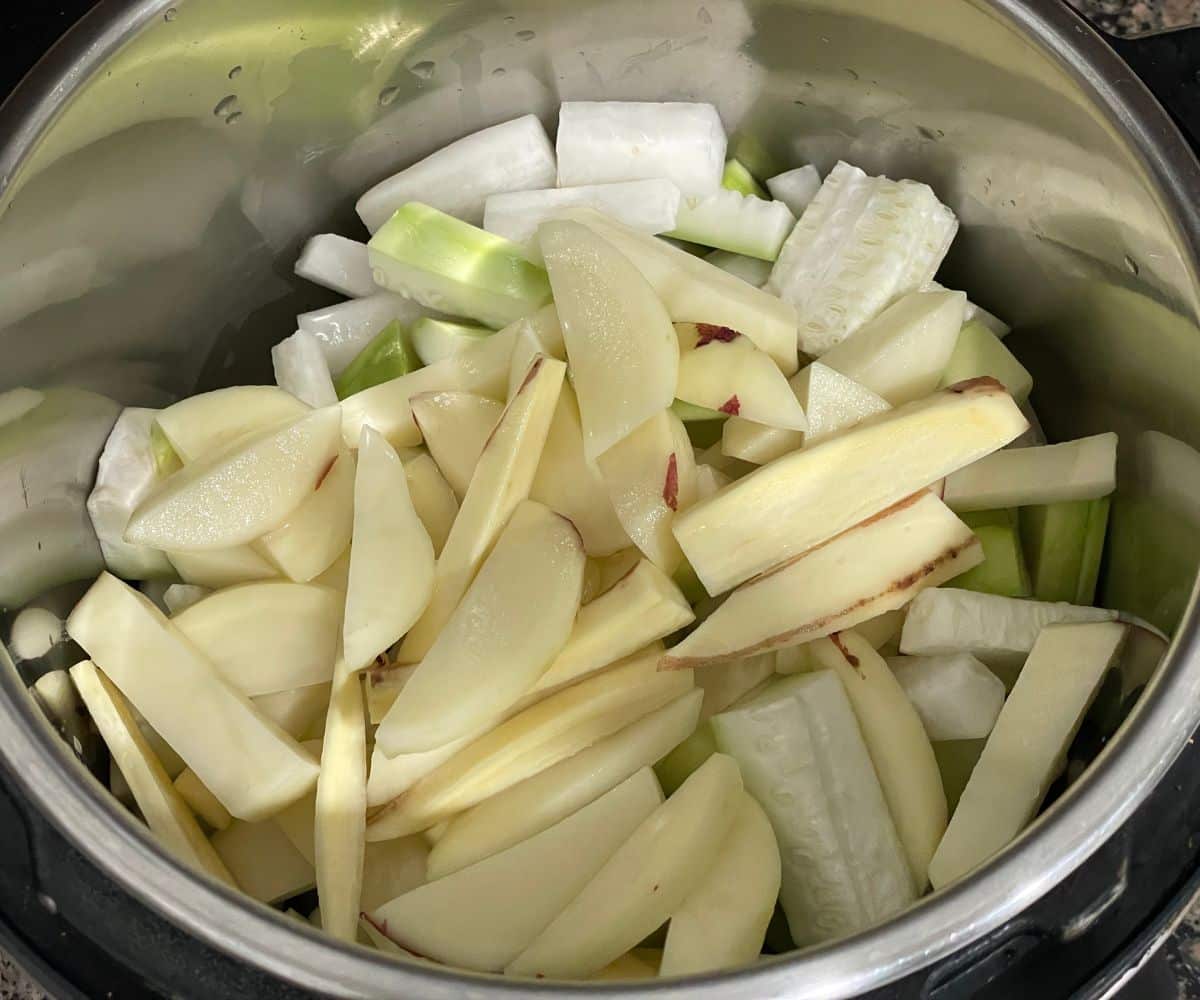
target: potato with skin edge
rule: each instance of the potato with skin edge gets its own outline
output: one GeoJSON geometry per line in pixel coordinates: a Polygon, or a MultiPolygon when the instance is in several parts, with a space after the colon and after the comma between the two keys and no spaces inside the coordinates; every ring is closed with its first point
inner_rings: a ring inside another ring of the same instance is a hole
{"type": "Polygon", "coordinates": [[[360,445],[355,485],[353,531],[343,627],[343,655],[350,671],[362,669],[404,635],[425,610],[434,590],[435,558],[431,540],[417,514],[409,495],[407,474],[398,456],[381,434],[365,427],[360,445]]]}
{"type": "Polygon", "coordinates": [[[467,735],[514,704],[537,679],[567,641],[580,606],[585,556],[579,535],[569,521],[540,504],[526,500],[516,509],[462,600],[376,730],[376,743],[386,755],[427,751],[467,735]]]}
{"type": "Polygon", "coordinates": [[[567,759],[455,816],[429,853],[428,872],[430,879],[440,878],[527,839],[578,810],[642,768],[653,764],[695,729],[702,692],[692,691],[567,759]]]}
{"type": "Polygon", "coordinates": [[[690,975],[754,963],[761,950],[766,930],[773,915],[781,881],[781,865],[778,845],[768,818],[753,797],[743,791],[732,828],[707,875],[670,917],[659,974],[663,976],[690,975]]]}
{"type": "Polygon", "coordinates": [[[570,903],[528,947],[504,968],[507,975],[543,978],[585,977],[599,971],[662,924],[704,879],[733,825],[743,790],[737,762],[723,754],[714,754],[661,806],[638,827],[570,903]]]}
{"type": "Polygon", "coordinates": [[[156,418],[156,424],[181,460],[186,464],[219,450],[251,432],[261,431],[290,419],[298,419],[309,411],[308,407],[289,393],[273,385],[256,386],[233,386],[185,398],[160,411],[156,418]]]}
{"type": "Polygon", "coordinates": [[[434,548],[435,556],[440,555],[448,537],[459,508],[457,498],[429,454],[420,454],[404,463],[410,498],[416,512],[427,530],[434,548]]]}
{"type": "Polygon", "coordinates": [[[482,396],[464,392],[434,392],[415,395],[411,401],[413,415],[431,455],[460,501],[464,496],[472,474],[484,447],[503,411],[503,404],[482,396]]]}
{"type": "Polygon", "coordinates": [[[565,363],[539,355],[532,361],[522,386],[509,402],[484,450],[436,565],[434,591],[426,610],[407,634],[398,654],[399,663],[417,663],[426,655],[456,607],[513,511],[528,496],[566,373],[565,363]]]}

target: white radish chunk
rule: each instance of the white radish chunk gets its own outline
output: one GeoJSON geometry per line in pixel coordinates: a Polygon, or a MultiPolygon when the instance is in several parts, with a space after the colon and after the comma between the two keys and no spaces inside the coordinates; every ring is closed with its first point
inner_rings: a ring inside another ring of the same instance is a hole
{"type": "Polygon", "coordinates": [[[403,947],[440,961],[479,971],[499,971],[534,940],[662,801],[661,792],[650,768],[644,768],[605,795],[537,835],[466,868],[421,886],[377,908],[369,917],[376,927],[403,947]]]}
{"type": "Polygon", "coordinates": [[[370,296],[379,290],[374,281],[365,244],[334,234],[320,234],[309,238],[294,267],[295,273],[299,276],[350,298],[370,296]]]}
{"type": "Polygon", "coordinates": [[[922,721],[931,741],[985,739],[991,731],[1004,702],[1005,691],[1003,682],[980,661],[968,653],[932,656],[888,658],[888,664],[922,721]]]}
{"type": "Polygon", "coordinates": [[[585,225],[616,248],[648,282],[674,322],[699,322],[735,329],[746,336],[770,356],[786,376],[798,370],[796,310],[793,306],[685,251],[672,246],[664,240],[639,233],[593,210],[577,208],[564,213],[566,217],[585,225]]]}
{"type": "Polygon", "coordinates": [[[677,511],[685,510],[696,499],[696,468],[694,452],[683,423],[670,410],[664,409],[648,419],[599,457],[598,463],[611,505],[627,535],[646,556],[666,574],[674,573],[683,559],[672,532],[672,524],[677,511]]]}
{"type": "Polygon", "coordinates": [[[822,355],[821,362],[896,406],[927,396],[937,388],[958,339],[965,296],[960,292],[916,292],[903,296],[859,328],[855,333],[822,355]]]}
{"type": "Polygon", "coordinates": [[[581,541],[570,522],[541,505],[529,500],[518,507],[457,607],[376,731],[376,744],[389,756],[430,750],[472,732],[489,719],[501,715],[538,678],[566,643],[579,608],[585,557],[581,541]]]}
{"type": "Polygon", "coordinates": [[[710,662],[734,659],[819,638],[906,605],[921,589],[945,583],[983,560],[982,548],[974,534],[932,492],[924,491],[741,585],[697,628],[668,652],[663,665],[694,667],[710,662]]]}
{"type": "Polygon", "coordinates": [[[483,448],[495,428],[504,409],[503,404],[482,396],[463,392],[421,393],[411,399],[413,415],[431,455],[459,500],[463,498],[483,448]]]}
{"type": "Polygon", "coordinates": [[[1051,625],[1041,631],[1018,680],[1003,707],[930,866],[930,879],[936,890],[973,870],[1002,848],[1033,819],[1049,787],[1063,764],[1067,751],[1107,671],[1113,666],[1127,637],[1128,627],[1114,622],[1051,625]]]}
{"type": "Polygon", "coordinates": [[[439,556],[448,537],[459,508],[457,498],[430,455],[421,454],[405,463],[405,471],[411,502],[418,516],[428,532],[434,548],[435,556],[439,556]]]}
{"type": "Polygon", "coordinates": [[[539,228],[539,241],[553,289],[581,415],[586,457],[593,460],[626,437],[643,422],[668,407],[673,399],[678,367],[678,344],[667,313],[647,282],[619,251],[586,227],[574,222],[548,222],[539,228]]]}
{"type": "Polygon", "coordinates": [[[405,326],[417,323],[429,311],[412,300],[385,291],[377,291],[368,297],[348,301],[298,315],[296,321],[299,330],[314,335],[321,348],[332,376],[337,377],[370,341],[391,322],[398,321],[405,326]]]}
{"type": "Polygon", "coordinates": [[[771,262],[723,250],[715,250],[704,257],[705,261],[722,270],[738,278],[756,288],[761,288],[768,280],[771,268],[771,262]]]}
{"type": "Polygon", "coordinates": [[[663,177],[628,182],[530,190],[493,195],[487,199],[482,228],[520,244],[530,243],[540,224],[553,218],[566,207],[586,206],[606,214],[638,231],[653,235],[669,231],[675,228],[681,201],[679,187],[663,177]]]}
{"type": "Polygon", "coordinates": [[[497,329],[530,314],[550,300],[550,291],[545,272],[527,259],[521,247],[419,202],[408,201],[375,233],[367,247],[375,282],[385,289],[412,298],[428,308],[474,320],[497,329]]]}
{"type": "Polygon", "coordinates": [[[541,978],[577,978],[594,974],[624,953],[666,921],[709,874],[732,827],[742,799],[742,781],[736,761],[722,754],[714,754],[662,805],[647,817],[538,937],[504,969],[507,974],[541,978]]]}
{"type": "Polygon", "coordinates": [[[945,500],[953,508],[959,512],[1096,499],[1113,493],[1116,484],[1117,434],[1109,432],[1058,444],[1005,450],[957,471],[947,478],[945,500]]]}
{"type": "Polygon", "coordinates": [[[772,197],[784,203],[796,217],[800,217],[808,206],[816,196],[821,186],[821,177],[815,166],[809,164],[774,176],[766,180],[766,186],[772,197]]]}
{"type": "Polygon", "coordinates": [[[490,196],[503,192],[543,188],[553,184],[556,177],[555,155],[543,126],[535,115],[529,114],[495,125],[459,139],[375,185],[360,198],[355,209],[370,232],[374,233],[406,202],[419,200],[474,225],[483,222],[485,203],[490,196]]]}
{"type": "Polygon", "coordinates": [[[580,608],[568,640],[554,661],[538,679],[532,691],[549,691],[563,686],[630,655],[691,623],[695,616],[676,584],[649,560],[641,559],[636,566],[602,594],[580,608]]]}
{"type": "Polygon", "coordinates": [[[308,582],[326,571],[346,549],[352,534],[355,472],[355,459],[344,446],[339,449],[336,459],[313,493],[296,508],[280,526],[265,534],[254,545],[291,579],[298,582],[308,582]]]}
{"type": "Polygon", "coordinates": [[[425,656],[467,589],[511,514],[529,494],[564,379],[566,364],[540,356],[534,359],[517,394],[510,400],[483,451],[436,565],[434,591],[425,612],[408,634],[399,652],[399,663],[418,662],[425,656]]]}
{"type": "Polygon", "coordinates": [[[796,306],[799,313],[799,348],[817,358],[851,335],[900,296],[919,289],[931,280],[947,251],[959,224],[951,211],[941,204],[928,186],[912,181],[892,181],[884,177],[872,177],[841,161],[828,174],[815,198],[807,207],[781,251],[766,289],[796,306]]]}
{"type": "Polygon", "coordinates": [[[222,861],[232,874],[243,893],[263,903],[272,904],[313,888],[316,882],[313,867],[290,842],[276,822],[270,819],[260,822],[235,821],[212,837],[211,843],[222,861]]]}
{"type": "Polygon", "coordinates": [[[354,942],[357,938],[364,874],[366,791],[366,725],[361,684],[342,661],[339,665],[327,716],[316,793],[314,828],[315,876],[324,930],[341,940],[354,942]]]}
{"type": "Polygon", "coordinates": [[[271,814],[310,790],[317,777],[318,765],[291,739],[263,717],[250,701],[228,684],[146,597],[104,572],[76,606],[67,623],[68,634],[86,650],[118,688],[236,818],[255,820],[271,814]],[[162,683],[163,670],[170,670],[171,684],[162,683]],[[225,735],[219,742],[211,738],[215,730],[225,735]]]}
{"type": "Polygon", "coordinates": [[[341,595],[328,588],[288,582],[249,583],[217,592],[177,614],[171,621],[233,687],[249,696],[269,694],[326,682],[332,677],[338,630],[341,617],[341,595]]]}
{"type": "Polygon", "coordinates": [[[989,379],[957,387],[886,413],[851,430],[774,461],[679,514],[673,524],[674,535],[708,593],[716,595],[833,537],[1009,442],[1026,428],[1026,420],[999,384],[989,379]]]}
{"type": "Polygon", "coordinates": [[[385,840],[424,830],[566,759],[692,690],[691,673],[658,672],[656,659],[639,659],[600,673],[536,703],[467,744],[402,795],[380,807],[368,817],[368,840],[385,840]]]}
{"type": "Polygon", "coordinates": [[[720,188],[726,154],[726,136],[717,110],[711,104],[631,102],[567,102],[560,105],[556,149],[558,160],[557,185],[561,187],[660,178],[671,180],[685,196],[707,196],[720,188]]]}
{"type": "Polygon", "coordinates": [[[173,784],[176,792],[197,817],[214,831],[224,830],[233,822],[232,817],[211,792],[203,784],[189,768],[178,775],[173,784]]]}
{"type": "Polygon", "coordinates": [[[69,675],[112,757],[112,761],[124,777],[136,804],[151,831],[167,850],[194,869],[207,873],[229,884],[233,884],[233,877],[215,852],[144,737],[123,696],[91,661],[83,661],[72,668],[69,675]]]}
{"type": "Polygon", "coordinates": [[[187,584],[214,589],[220,589],[238,584],[278,578],[279,570],[248,544],[226,548],[192,552],[169,551],[167,555],[179,577],[187,584]]]}
{"type": "Polygon", "coordinates": [[[763,806],[775,832],[782,862],[781,902],[794,943],[800,947],[842,937],[878,923],[906,907],[915,897],[912,877],[869,754],[844,688],[833,671],[824,670],[779,681],[760,694],[713,718],[712,725],[718,747],[739,761],[747,791],[763,806]]]}
{"type": "Polygon", "coordinates": [[[297,419],[309,412],[308,408],[289,393],[274,386],[234,386],[188,397],[160,411],[156,418],[157,425],[181,460],[187,464],[219,450],[251,432],[265,430],[290,419],[297,419]]]}
{"type": "Polygon", "coordinates": [[[283,340],[272,348],[271,355],[277,385],[310,407],[318,408],[336,404],[338,400],[327,360],[319,342],[314,334],[298,329],[293,335],[283,340]]]}
{"type": "Polygon", "coordinates": [[[631,542],[609,499],[601,472],[596,462],[587,460],[584,450],[583,434],[578,405],[573,389],[564,383],[530,493],[531,497],[570,519],[579,531],[589,556],[608,556],[628,547],[631,542]]]}
{"type": "Polygon", "coordinates": [[[702,695],[694,690],[548,769],[489,798],[450,820],[446,829],[429,854],[428,872],[430,880],[441,878],[528,839],[573,814],[637,772],[659,760],[695,730],[702,695]]]}
{"type": "Polygon", "coordinates": [[[729,328],[702,324],[675,324],[680,350],[676,397],[689,403],[765,425],[803,432],[807,427],[807,420],[795,393],[771,358],[755,346],[748,338],[729,328]]]}
{"type": "Polygon", "coordinates": [[[125,535],[127,541],[177,551],[205,551],[243,544],[279,526],[319,484],[337,456],[341,419],[337,406],[310,412],[297,420],[247,437],[188,465],[164,480],[145,498],[131,516],[125,535]]]}
{"type": "Polygon", "coordinates": [[[342,400],[343,436],[347,447],[356,448],[363,426],[369,425],[381,433],[395,447],[411,447],[421,444],[421,434],[412,416],[411,398],[421,393],[445,391],[465,391],[500,400],[505,398],[511,356],[516,335],[515,327],[479,340],[478,345],[409,374],[357,392],[342,400]]]}
{"type": "Polygon", "coordinates": [[[763,200],[755,196],[728,189],[722,189],[704,197],[685,197],[679,209],[677,223],[671,234],[675,238],[763,260],[775,260],[783,244],[796,222],[795,216],[783,202],[763,200]]]}
{"type": "Polygon", "coordinates": [[[924,591],[909,606],[901,636],[900,653],[907,655],[936,655],[966,652],[972,654],[998,673],[1008,688],[1042,629],[1049,625],[1067,622],[1111,621],[1117,617],[1116,612],[1100,608],[1019,599],[951,588],[938,588],[924,591]]]}
{"type": "Polygon", "coordinates": [[[370,664],[408,631],[426,608],[433,591],[435,558],[431,540],[415,509],[409,493],[407,476],[399,457],[382,436],[365,427],[360,448],[354,495],[354,522],[343,631],[344,659],[352,672],[370,664]]]}
{"type": "Polygon", "coordinates": [[[751,964],[758,958],[782,883],[780,853],[770,821],[753,797],[743,791],[731,829],[706,877],[696,886],[670,918],[659,972],[661,976],[692,975],[751,964]]]}
{"type": "Polygon", "coordinates": [[[414,351],[423,365],[431,365],[446,358],[455,356],[478,346],[480,340],[493,335],[495,331],[487,327],[428,317],[424,317],[414,322],[408,334],[414,351]]]}
{"type": "Polygon", "coordinates": [[[929,862],[947,826],[947,803],[936,758],[921,719],[883,658],[860,636],[850,630],[819,640],[813,646],[813,654],[819,668],[832,669],[842,682],[857,720],[919,892],[927,885],[929,862]]]}
{"type": "Polygon", "coordinates": [[[95,484],[87,500],[87,510],[108,569],[121,577],[136,580],[174,575],[174,569],[161,549],[128,543],[124,539],[124,533],[132,513],[157,484],[161,475],[151,433],[158,410],[126,407],[120,414],[99,457],[95,484]]]}
{"type": "Polygon", "coordinates": [[[188,584],[170,584],[163,593],[163,604],[169,614],[173,616],[178,614],[207,597],[212,592],[210,588],[188,584]]]}

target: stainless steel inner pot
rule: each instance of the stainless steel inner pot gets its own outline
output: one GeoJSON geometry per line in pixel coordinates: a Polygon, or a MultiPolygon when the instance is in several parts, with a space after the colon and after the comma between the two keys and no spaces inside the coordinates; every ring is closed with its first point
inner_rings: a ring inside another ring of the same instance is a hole
{"type": "MultiPolygon", "coordinates": [[[[0,385],[82,385],[131,404],[156,405],[199,388],[270,379],[268,346],[292,331],[294,314],[331,300],[290,273],[301,240],[316,231],[361,232],[350,207],[372,182],[464,133],[533,110],[551,124],[562,99],[712,100],[722,112],[736,154],[761,175],[808,160],[825,169],[841,156],[871,170],[928,181],[958,211],[963,227],[941,277],[1015,324],[1012,343],[1037,378],[1034,402],[1052,439],[1109,429],[1122,432],[1121,483],[1110,532],[1103,600],[1176,632],[1172,651],[1114,742],[1027,834],[976,874],[887,924],[848,940],[699,981],[586,990],[685,996],[832,998],[880,986],[949,954],[1025,908],[1084,861],[1143,799],[1200,720],[1200,661],[1193,590],[1200,536],[1200,331],[1196,330],[1200,186],[1198,165],[1158,105],[1097,37],[1057,0],[927,0],[915,5],[863,0],[458,0],[137,0],[107,0],[49,55],[0,112],[0,385]]],[[[183,870],[119,809],[40,718],[6,655],[0,651],[0,755],[31,802],[86,856],[139,899],[200,939],[303,987],[339,995],[451,997],[583,993],[585,988],[521,984],[402,964],[338,944],[183,870]]],[[[62,573],[32,541],[42,512],[0,494],[0,576],[17,604],[62,573]]],[[[87,568],[95,556],[81,524],[77,547],[54,557],[87,568]]],[[[78,459],[59,455],[50,474],[78,459]]]]}

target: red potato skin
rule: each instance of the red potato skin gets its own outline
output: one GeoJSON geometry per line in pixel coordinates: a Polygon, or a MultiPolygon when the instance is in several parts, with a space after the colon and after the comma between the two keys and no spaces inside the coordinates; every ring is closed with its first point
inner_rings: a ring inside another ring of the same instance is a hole
{"type": "Polygon", "coordinates": [[[737,339],[742,334],[730,328],[711,324],[697,323],[696,327],[697,337],[695,348],[699,349],[715,341],[728,343],[737,339]]]}
{"type": "Polygon", "coordinates": [[[318,476],[314,486],[314,492],[319,490],[338,460],[339,456],[335,455],[327,464],[318,476]]]}
{"type": "Polygon", "coordinates": [[[672,452],[668,459],[663,492],[664,503],[673,511],[678,511],[678,467],[676,454],[672,452]]]}
{"type": "Polygon", "coordinates": [[[719,412],[735,416],[740,413],[740,401],[736,394],[729,398],[726,402],[719,407],[719,412]]]}

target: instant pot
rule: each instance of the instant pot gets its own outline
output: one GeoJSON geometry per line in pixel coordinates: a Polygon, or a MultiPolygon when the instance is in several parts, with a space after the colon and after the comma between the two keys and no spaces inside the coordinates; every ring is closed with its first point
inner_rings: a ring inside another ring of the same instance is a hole
{"type": "MultiPolygon", "coordinates": [[[[1011,344],[1037,380],[1033,401],[1052,440],[1116,428],[1122,444],[1101,602],[1134,613],[1175,636],[1162,665],[1123,677],[1108,697],[1110,726],[1085,726],[1054,802],[1017,841],[972,876],[884,925],[842,941],[691,981],[594,987],[523,984],[398,962],[340,943],[206,880],[169,858],[101,786],[106,762],[87,738],[54,731],[25,690],[40,673],[72,662],[67,644],[26,660],[0,645],[0,940],[58,996],[499,997],[627,995],[740,998],[1107,996],[1138,970],[1200,887],[1200,768],[1192,736],[1200,720],[1200,615],[1193,595],[1200,540],[1200,169],[1188,144],[1200,136],[1200,41],[1181,34],[1123,44],[1106,41],[1057,0],[456,0],[103,0],[46,54],[0,109],[0,386],[79,386],[126,404],[156,406],[198,389],[271,380],[269,347],[294,329],[294,315],[330,301],[290,271],[302,240],[316,231],[360,232],[351,205],[371,183],[463,134],[532,110],[552,123],[559,101],[581,99],[707,100],[720,108],[735,155],[762,176],[807,161],[823,170],[842,157],[873,172],[925,180],[957,211],[963,227],[939,278],[1014,324],[1011,344]]],[[[99,564],[81,504],[115,407],[98,406],[68,437],[0,453],[0,638],[28,602],[63,615],[99,564]]],[[[81,11],[58,3],[41,13],[6,14],[10,74],[81,11]]]]}

